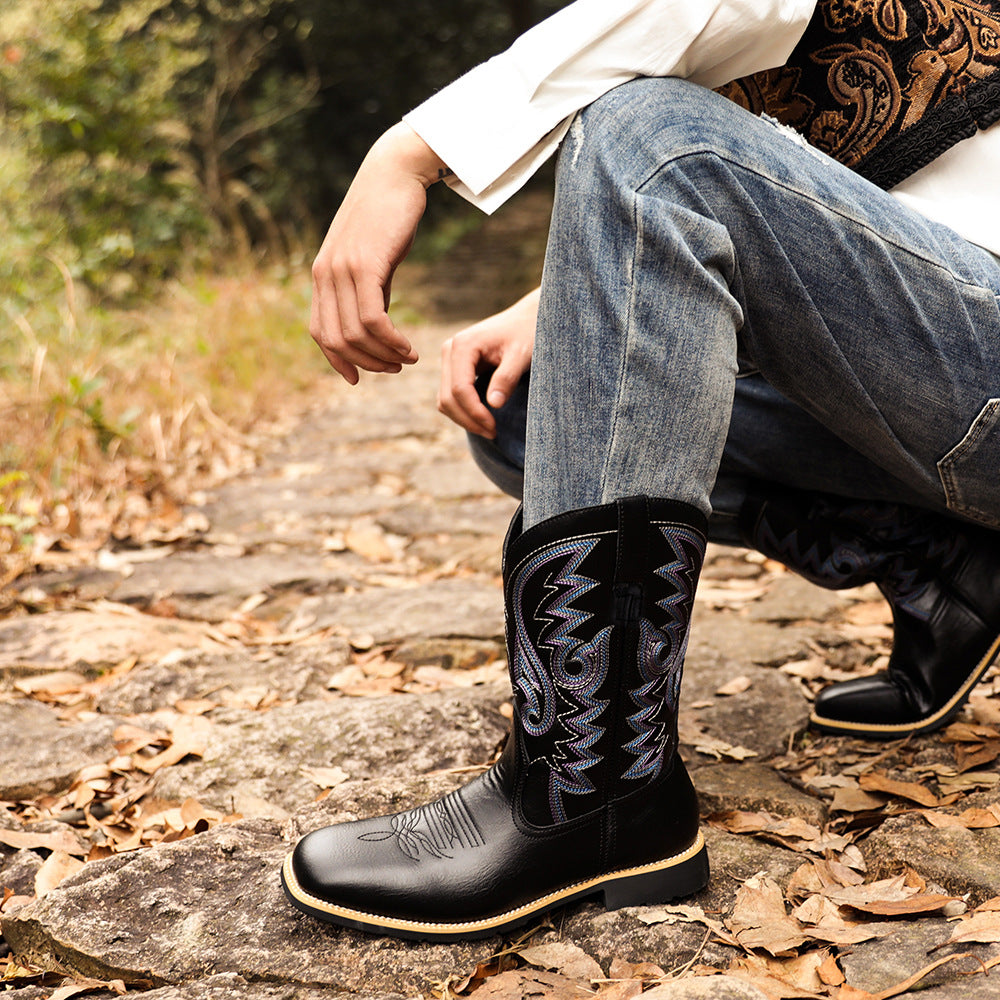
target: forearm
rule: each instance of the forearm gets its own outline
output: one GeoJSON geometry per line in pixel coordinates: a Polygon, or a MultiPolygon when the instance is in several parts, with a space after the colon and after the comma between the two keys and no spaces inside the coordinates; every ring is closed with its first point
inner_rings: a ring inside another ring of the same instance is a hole
{"type": "Polygon", "coordinates": [[[358,171],[332,223],[312,268],[314,288],[310,332],[332,366],[351,384],[358,382],[359,369],[390,374],[417,360],[417,354],[407,338],[394,326],[386,310],[395,269],[407,254],[426,206],[426,188],[447,174],[447,164],[408,126],[401,122],[387,131],[372,147],[358,171]]]}

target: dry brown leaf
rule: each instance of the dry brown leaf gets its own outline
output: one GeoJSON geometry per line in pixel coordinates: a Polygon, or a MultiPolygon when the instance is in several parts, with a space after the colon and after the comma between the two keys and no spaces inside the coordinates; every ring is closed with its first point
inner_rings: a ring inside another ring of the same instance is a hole
{"type": "Polygon", "coordinates": [[[77,837],[68,829],[55,832],[42,834],[25,831],[14,831],[0,829],[0,843],[18,850],[36,850],[40,849],[64,853],[79,857],[86,856],[87,849],[77,837]]]}
{"type": "Polygon", "coordinates": [[[849,679],[855,676],[853,673],[835,668],[827,664],[823,658],[818,656],[814,656],[806,659],[787,662],[779,668],[782,673],[805,680],[816,680],[833,681],[849,679]]]}
{"type": "Polygon", "coordinates": [[[634,965],[617,957],[611,959],[607,980],[601,981],[599,994],[602,1000],[634,1000],[642,994],[644,983],[665,979],[667,974],[663,969],[651,963],[641,962],[634,965]]]}
{"type": "Polygon", "coordinates": [[[974,744],[969,748],[962,744],[956,744],[955,749],[956,764],[959,773],[963,773],[983,767],[995,761],[1000,755],[1000,741],[992,740],[981,746],[974,744]]]}
{"type": "Polygon", "coordinates": [[[515,952],[529,965],[560,973],[569,978],[590,981],[602,979],[604,975],[603,970],[596,960],[585,952],[580,947],[569,942],[553,942],[519,949],[515,952]]]}
{"type": "Polygon", "coordinates": [[[709,824],[736,834],[753,834],[796,851],[822,854],[827,851],[844,851],[850,844],[850,838],[821,830],[798,817],[787,818],[775,816],[766,812],[751,812],[735,810],[711,814],[708,819],[709,824]]]}
{"type": "Polygon", "coordinates": [[[735,958],[724,974],[749,983],[758,989],[769,1000],[814,1000],[818,997],[827,995],[825,989],[822,994],[793,985],[781,978],[772,974],[768,959],[754,955],[735,958]]]}
{"type": "Polygon", "coordinates": [[[202,715],[218,707],[220,703],[206,699],[181,699],[174,704],[174,708],[179,712],[183,714],[202,715]]]}
{"type": "Polygon", "coordinates": [[[120,995],[125,994],[126,988],[123,980],[105,981],[90,979],[78,979],[71,983],[61,986],[52,993],[48,1000],[67,1000],[71,997],[90,992],[111,990],[120,995]]]}
{"type": "Polygon", "coordinates": [[[991,739],[1000,739],[1000,730],[988,725],[972,724],[965,722],[956,722],[951,724],[942,731],[941,738],[944,742],[971,742],[975,743],[987,741],[991,739]]]}
{"type": "Polygon", "coordinates": [[[835,903],[821,895],[813,895],[793,910],[793,916],[804,924],[810,939],[842,947],[857,944],[891,934],[895,928],[887,922],[876,923],[851,921],[844,919],[835,903]]]}
{"type": "Polygon", "coordinates": [[[181,819],[187,829],[193,829],[200,823],[209,821],[219,816],[216,812],[207,810],[201,803],[192,798],[188,798],[182,804],[180,810],[181,819]]]}
{"type": "Polygon", "coordinates": [[[55,697],[77,691],[87,683],[87,678],[78,673],[70,671],[60,671],[24,678],[14,682],[14,688],[20,692],[29,695],[41,694],[55,697]]]}
{"type": "Polygon", "coordinates": [[[815,995],[817,991],[822,991],[825,985],[819,975],[819,968],[833,956],[829,950],[810,951],[800,956],[788,959],[779,959],[763,958],[764,966],[770,976],[796,989],[801,990],[808,994],[815,995]]]}
{"type": "Polygon", "coordinates": [[[401,551],[402,546],[398,543],[394,546],[384,530],[374,524],[355,524],[344,533],[344,545],[352,551],[373,562],[388,562],[397,558],[401,551]]]}
{"type": "Polygon", "coordinates": [[[65,879],[75,874],[84,867],[84,861],[63,852],[55,851],[43,863],[36,873],[34,884],[35,893],[38,898],[42,898],[65,879]]]}
{"type": "Polygon", "coordinates": [[[901,875],[871,883],[848,887],[825,889],[824,895],[839,906],[847,906],[858,911],[879,916],[904,916],[940,912],[950,903],[955,902],[957,898],[935,893],[924,893],[925,884],[915,873],[909,871],[901,875]]]}
{"type": "Polygon", "coordinates": [[[782,891],[774,880],[765,875],[756,875],[747,880],[737,892],[732,915],[724,922],[742,947],[748,950],[762,949],[777,957],[789,955],[809,938],[799,922],[787,912],[782,891]]]}
{"type": "Polygon", "coordinates": [[[335,674],[327,681],[327,688],[352,697],[366,697],[397,693],[403,689],[404,681],[399,673],[393,672],[393,676],[385,677],[369,676],[363,667],[352,663],[335,674]]]}
{"type": "Polygon", "coordinates": [[[924,806],[931,807],[940,805],[940,799],[926,787],[917,783],[896,780],[883,773],[876,771],[871,771],[860,775],[859,784],[862,789],[869,792],[880,792],[912,801],[924,806]]]}
{"type": "MultiPolygon", "coordinates": [[[[16,895],[6,895],[6,889],[3,901],[0,905],[0,912],[7,913],[11,913],[18,908],[33,902],[36,900],[36,896],[16,895]]],[[[0,975],[0,981],[2,981],[2,975],[0,975]]]]}
{"type": "Polygon", "coordinates": [[[338,766],[330,767],[320,767],[302,766],[299,771],[310,781],[322,788],[331,789],[349,780],[349,774],[338,766]]]}
{"type": "Polygon", "coordinates": [[[969,700],[968,706],[977,723],[984,725],[995,726],[1000,725],[1000,702],[995,699],[974,694],[969,700]]]}
{"type": "Polygon", "coordinates": [[[579,981],[570,980],[556,973],[541,970],[522,969],[505,972],[487,979],[477,988],[474,994],[476,1000],[556,1000],[581,1000],[582,994],[579,981]]]}
{"type": "Polygon", "coordinates": [[[1000,942],[1000,910],[984,910],[980,909],[959,921],[954,927],[951,935],[945,944],[953,944],[962,942],[995,943],[1000,942]]]}
{"type": "Polygon", "coordinates": [[[752,685],[752,680],[745,675],[741,675],[723,685],[716,690],[715,694],[719,696],[733,696],[747,691],[752,685]]]}
{"type": "Polygon", "coordinates": [[[634,1000],[643,994],[643,981],[635,979],[613,981],[601,987],[599,995],[602,1000],[634,1000]]]}
{"type": "Polygon", "coordinates": [[[844,984],[846,980],[834,954],[828,953],[826,958],[817,969],[817,974],[822,984],[826,986],[838,986],[844,984]]]}
{"type": "Polygon", "coordinates": [[[366,677],[377,678],[381,679],[398,677],[406,668],[406,664],[382,657],[365,662],[362,667],[362,671],[366,677]]]}
{"type": "Polygon", "coordinates": [[[736,939],[726,929],[720,921],[706,915],[701,907],[691,905],[679,904],[681,905],[642,908],[636,911],[635,915],[640,922],[649,925],[664,923],[672,924],[677,923],[699,923],[711,930],[720,940],[732,945],[737,945],[736,939]]]}
{"type": "Polygon", "coordinates": [[[844,812],[855,813],[879,810],[885,805],[885,798],[881,798],[856,786],[836,789],[830,807],[831,812],[844,812]]]}
{"type": "Polygon", "coordinates": [[[128,724],[123,724],[117,728],[113,734],[112,739],[119,754],[125,756],[129,756],[161,740],[159,736],[144,729],[128,724]]]}
{"type": "Polygon", "coordinates": [[[211,728],[211,722],[200,716],[175,715],[170,727],[170,745],[164,750],[150,758],[146,758],[137,756],[133,758],[133,766],[144,773],[152,774],[164,767],[176,764],[188,756],[203,756],[205,749],[208,732],[211,728]]]}
{"type": "Polygon", "coordinates": [[[1000,826],[1000,809],[995,805],[987,809],[972,808],[965,810],[961,815],[955,815],[933,810],[919,810],[920,814],[934,827],[943,828],[983,829],[1000,826]]]}
{"type": "Polygon", "coordinates": [[[826,859],[813,859],[800,866],[791,876],[786,892],[790,899],[800,898],[813,893],[822,893],[826,888],[858,885],[864,882],[864,877],[849,867],[837,861],[826,859]]]}

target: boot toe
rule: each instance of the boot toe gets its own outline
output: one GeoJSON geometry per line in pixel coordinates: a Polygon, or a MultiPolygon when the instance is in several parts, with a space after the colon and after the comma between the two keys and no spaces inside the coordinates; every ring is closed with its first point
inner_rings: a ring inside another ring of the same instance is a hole
{"type": "Polygon", "coordinates": [[[820,731],[866,737],[902,738],[920,723],[901,691],[884,671],[877,674],[830,685],[817,695],[809,723],[820,731]]]}

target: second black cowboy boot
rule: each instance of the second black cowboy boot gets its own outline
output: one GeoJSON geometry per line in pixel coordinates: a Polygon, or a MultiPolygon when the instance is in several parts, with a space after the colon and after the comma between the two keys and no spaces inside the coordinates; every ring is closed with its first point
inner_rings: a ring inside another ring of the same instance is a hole
{"type": "Polygon", "coordinates": [[[871,738],[892,739],[934,731],[955,716],[1000,650],[1000,533],[924,510],[887,502],[858,501],[785,489],[747,498],[739,519],[744,542],[820,585],[836,590],[875,581],[891,607],[895,638],[888,668],[873,675],[830,685],[818,694],[809,722],[820,731],[871,738]]]}
{"type": "Polygon", "coordinates": [[[659,902],[696,892],[708,882],[707,856],[699,829],[696,795],[676,750],[677,703],[691,608],[705,543],[705,518],[687,505],[638,497],[559,515],[521,532],[519,515],[510,528],[504,554],[506,631],[515,707],[511,737],[499,762],[478,779],[434,803],[399,814],[323,828],[305,836],[286,859],[281,878],[291,904],[320,919],[380,934],[413,939],[448,941],[503,933],[570,901],[597,896],[610,908],[659,902]]]}

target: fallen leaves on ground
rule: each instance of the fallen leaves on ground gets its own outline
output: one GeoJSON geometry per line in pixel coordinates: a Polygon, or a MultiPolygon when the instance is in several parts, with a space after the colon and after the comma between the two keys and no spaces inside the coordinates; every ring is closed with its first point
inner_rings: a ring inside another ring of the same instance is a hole
{"type": "Polygon", "coordinates": [[[708,733],[704,723],[690,712],[682,708],[679,714],[678,735],[680,743],[693,747],[696,752],[713,757],[717,760],[726,759],[740,761],[759,755],[754,751],[741,746],[735,746],[708,733]]]}
{"type": "Polygon", "coordinates": [[[356,652],[351,663],[340,669],[327,680],[327,689],[349,697],[366,697],[393,694],[424,694],[450,687],[469,687],[505,680],[508,675],[506,661],[496,660],[480,665],[465,666],[457,664],[447,668],[434,664],[412,664],[393,659],[397,646],[384,645],[356,652]]]}
{"type": "MultiPolygon", "coordinates": [[[[203,754],[212,723],[200,716],[161,710],[150,718],[152,729],[124,723],[114,732],[108,762],[82,768],[65,792],[40,796],[31,802],[1,803],[8,818],[21,821],[25,829],[0,829],[0,844],[14,849],[48,852],[35,876],[34,897],[41,898],[67,878],[78,873],[86,862],[194,836],[220,823],[241,818],[208,808],[192,797],[180,803],[160,800],[153,793],[153,775],[190,757],[203,754]],[[57,819],[63,826],[42,831],[31,827],[57,819]]],[[[6,897],[1,908],[29,901],[31,897],[6,897]]]]}
{"type": "Polygon", "coordinates": [[[755,812],[736,810],[713,813],[706,819],[709,824],[730,833],[739,834],[751,834],[794,851],[815,853],[820,856],[829,853],[837,854],[847,864],[857,864],[859,854],[848,851],[852,844],[852,837],[833,833],[828,829],[823,830],[800,818],[775,816],[765,811],[755,812]]]}
{"type": "Polygon", "coordinates": [[[995,897],[963,917],[953,925],[952,934],[944,944],[951,944],[975,942],[985,944],[1000,943],[1000,898],[995,897]]]}

